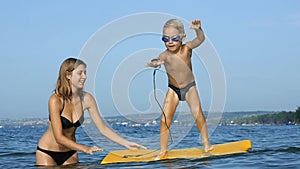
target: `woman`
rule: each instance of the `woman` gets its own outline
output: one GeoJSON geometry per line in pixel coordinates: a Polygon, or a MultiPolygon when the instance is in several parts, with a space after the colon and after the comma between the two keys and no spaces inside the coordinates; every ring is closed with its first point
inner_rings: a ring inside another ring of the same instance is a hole
{"type": "Polygon", "coordinates": [[[81,60],[73,58],[68,58],[61,65],[55,91],[51,96],[48,103],[49,109],[49,127],[39,141],[36,153],[36,164],[39,165],[46,166],[65,165],[78,163],[78,156],[77,151],[83,152],[89,154],[93,154],[93,152],[102,151],[104,150],[96,146],[91,146],[91,147],[76,143],[75,134],[76,128],[82,124],[84,120],[84,110],[88,110],[90,116],[100,133],[109,139],[129,149],[135,149],[146,148],[138,144],[129,141],[123,138],[106,126],[100,115],[96,102],[93,96],[83,90],[86,79],[86,64],[81,60]]]}

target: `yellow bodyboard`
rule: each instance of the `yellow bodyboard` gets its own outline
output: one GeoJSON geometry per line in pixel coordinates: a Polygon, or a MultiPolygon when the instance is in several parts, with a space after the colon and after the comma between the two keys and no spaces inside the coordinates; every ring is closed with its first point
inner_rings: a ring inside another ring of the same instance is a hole
{"type": "MultiPolygon", "coordinates": [[[[249,149],[253,148],[250,140],[241,140],[243,141],[232,142],[221,144],[217,144],[213,145],[214,149],[212,151],[205,153],[203,149],[203,147],[199,147],[180,149],[176,149],[168,151],[168,153],[166,157],[160,160],[172,159],[183,158],[203,158],[213,156],[217,156],[233,154],[246,153],[249,149]]],[[[154,158],[159,152],[159,150],[116,150],[118,151],[113,151],[108,154],[107,155],[101,162],[101,164],[119,163],[130,162],[144,162],[155,161],[154,158]]]]}

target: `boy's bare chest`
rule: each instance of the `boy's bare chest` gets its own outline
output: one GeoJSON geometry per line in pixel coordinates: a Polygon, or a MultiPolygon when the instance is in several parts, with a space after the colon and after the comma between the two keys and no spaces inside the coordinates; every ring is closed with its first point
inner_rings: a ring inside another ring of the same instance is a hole
{"type": "Polygon", "coordinates": [[[177,55],[168,56],[166,60],[166,66],[170,67],[168,68],[173,68],[177,69],[186,67],[190,67],[191,65],[191,59],[190,57],[186,55],[182,55],[176,54],[177,55]]]}

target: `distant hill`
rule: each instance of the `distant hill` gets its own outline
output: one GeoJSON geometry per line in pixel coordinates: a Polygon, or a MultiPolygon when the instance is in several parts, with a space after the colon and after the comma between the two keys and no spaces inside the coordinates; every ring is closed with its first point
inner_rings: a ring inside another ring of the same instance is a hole
{"type": "Polygon", "coordinates": [[[255,116],[269,114],[274,114],[280,112],[278,111],[240,111],[238,112],[224,112],[222,118],[223,119],[227,120],[230,119],[242,118],[251,116],[255,116]]]}
{"type": "Polygon", "coordinates": [[[255,112],[251,114],[251,112],[238,113],[238,115],[236,112],[232,113],[224,113],[224,117],[220,124],[223,125],[295,125],[300,124],[300,107],[298,107],[296,111],[292,111],[270,112],[259,112],[255,113],[255,112]]]}

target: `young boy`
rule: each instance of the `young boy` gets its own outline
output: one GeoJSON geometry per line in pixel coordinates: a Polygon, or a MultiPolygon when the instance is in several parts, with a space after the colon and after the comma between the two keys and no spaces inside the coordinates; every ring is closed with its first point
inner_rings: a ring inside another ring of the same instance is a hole
{"type": "Polygon", "coordinates": [[[184,44],[183,43],[186,37],[184,30],[184,27],[181,21],[177,19],[171,19],[164,23],[162,41],[164,42],[167,49],[159,55],[159,57],[148,62],[147,65],[151,67],[156,67],[164,63],[168,78],[169,87],[165,99],[163,111],[166,117],[162,117],[160,127],[160,153],[155,157],[155,161],[161,159],[167,156],[168,142],[170,133],[169,129],[175,112],[178,105],[179,101],[186,101],[195,120],[201,136],[205,152],[211,151],[213,148],[209,141],[205,117],[204,117],[200,103],[200,99],[198,94],[192,69],[191,57],[192,55],[192,50],[200,45],[206,39],[201,28],[201,24],[200,20],[192,20],[190,28],[195,30],[196,34],[196,38],[184,44]]]}

